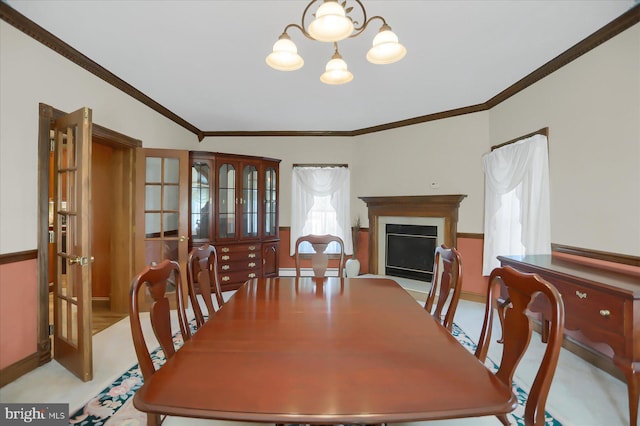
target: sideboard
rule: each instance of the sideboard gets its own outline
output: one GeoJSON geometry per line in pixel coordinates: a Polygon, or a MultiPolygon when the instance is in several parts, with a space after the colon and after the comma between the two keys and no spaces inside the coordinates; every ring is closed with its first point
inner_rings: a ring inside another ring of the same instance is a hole
{"type": "MultiPolygon", "coordinates": [[[[502,266],[510,266],[522,272],[535,273],[554,285],[560,292],[565,305],[565,330],[578,330],[586,339],[580,342],[588,347],[590,342],[594,342],[592,349],[597,350],[595,343],[604,343],[611,348],[615,365],[622,371],[627,382],[629,401],[630,425],[635,426],[637,422],[640,385],[640,278],[633,275],[601,269],[557,258],[552,255],[528,255],[524,256],[498,256],[502,266]]],[[[542,322],[542,338],[546,342],[547,320],[550,311],[543,297],[537,297],[530,306],[530,311],[540,313],[542,322]]]]}

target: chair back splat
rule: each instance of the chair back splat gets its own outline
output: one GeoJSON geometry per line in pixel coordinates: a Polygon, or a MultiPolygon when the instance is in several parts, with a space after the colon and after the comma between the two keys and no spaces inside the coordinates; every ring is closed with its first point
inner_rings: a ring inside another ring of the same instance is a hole
{"type": "MultiPolygon", "coordinates": [[[[483,326],[475,354],[480,361],[485,362],[491,335],[492,323],[500,292],[508,292],[507,300],[502,304],[505,308],[503,323],[503,355],[496,376],[503,382],[512,386],[514,373],[528,346],[532,333],[531,320],[527,314],[528,305],[537,297],[544,297],[548,300],[551,312],[549,324],[549,336],[542,360],[533,382],[525,407],[524,420],[526,425],[541,426],[545,424],[545,405],[556,368],[563,338],[564,318],[564,304],[558,291],[553,285],[536,274],[522,273],[510,267],[495,268],[490,275],[486,309],[483,326]]],[[[498,418],[505,424],[510,424],[504,415],[498,418]]]]}
{"type": "Polygon", "coordinates": [[[131,284],[129,314],[133,341],[140,368],[145,380],[149,379],[155,372],[149,349],[143,334],[140,315],[139,298],[144,296],[141,291],[147,290],[153,301],[150,310],[151,326],[167,360],[175,354],[171,325],[170,304],[166,294],[169,286],[175,286],[175,293],[179,327],[184,341],[190,340],[191,334],[186,317],[182,289],[180,268],[178,263],[165,259],[160,264],[148,266],[134,278],[131,284]]]}
{"type": "Polygon", "coordinates": [[[444,327],[451,331],[453,325],[455,313],[460,297],[462,285],[462,263],[460,253],[454,248],[449,248],[443,244],[435,250],[432,285],[428,294],[425,305],[425,309],[433,315],[439,321],[441,321],[444,327]]]}
{"type": "Polygon", "coordinates": [[[199,329],[205,321],[201,305],[198,301],[197,294],[200,293],[205,303],[207,310],[208,319],[217,311],[213,304],[212,295],[215,294],[216,302],[219,310],[224,303],[218,273],[218,266],[217,253],[215,247],[206,243],[205,245],[192,249],[187,264],[187,280],[189,297],[196,321],[196,325],[199,329]]]}
{"type": "Polygon", "coordinates": [[[324,277],[328,266],[330,256],[334,256],[339,257],[338,276],[343,277],[344,261],[344,242],[340,237],[332,235],[306,235],[297,239],[295,246],[295,252],[296,276],[301,277],[301,264],[302,258],[309,256],[315,277],[324,277]],[[310,254],[300,253],[299,249],[301,244],[307,242],[312,246],[314,252],[310,254]],[[324,253],[331,242],[336,242],[339,248],[339,253],[335,254],[324,253]]]}

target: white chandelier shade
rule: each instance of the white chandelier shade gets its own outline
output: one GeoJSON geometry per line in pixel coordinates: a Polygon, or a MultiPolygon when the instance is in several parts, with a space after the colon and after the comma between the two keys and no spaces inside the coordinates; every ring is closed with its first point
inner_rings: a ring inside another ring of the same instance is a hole
{"type": "Polygon", "coordinates": [[[298,54],[296,46],[288,35],[289,28],[297,28],[303,35],[311,40],[334,43],[335,53],[331,60],[327,63],[325,70],[320,79],[324,84],[343,84],[353,80],[353,74],[348,70],[347,65],[338,52],[337,41],[360,36],[373,20],[382,20],[382,25],[366,55],[367,60],[374,64],[390,64],[398,61],[405,57],[407,50],[399,41],[398,37],[387,24],[384,18],[377,15],[367,19],[367,13],[361,0],[311,0],[303,11],[300,25],[292,23],[287,25],[282,34],[273,46],[273,50],[266,58],[266,63],[272,68],[282,71],[295,71],[304,65],[304,59],[298,54]],[[355,7],[347,6],[347,2],[356,3],[362,16],[355,19],[351,17],[355,7]],[[306,28],[305,22],[308,15],[315,17],[306,28]],[[310,7],[320,2],[320,6],[313,12],[310,7]],[[359,27],[354,25],[358,22],[363,22],[359,27]]]}
{"type": "Polygon", "coordinates": [[[347,69],[347,65],[338,52],[336,45],[336,50],[330,61],[326,65],[325,72],[320,77],[320,79],[323,83],[333,85],[338,85],[347,83],[353,80],[353,74],[347,69]]]}
{"type": "Polygon", "coordinates": [[[402,59],[406,54],[406,48],[398,42],[398,38],[387,25],[383,25],[378,34],[374,37],[373,46],[368,52],[366,57],[369,62],[376,64],[388,64],[396,62],[402,59]]]}
{"type": "Polygon", "coordinates": [[[273,51],[267,56],[266,63],[274,69],[282,71],[293,71],[301,68],[304,64],[304,60],[297,52],[297,47],[286,33],[283,33],[273,47],[273,51]]]}
{"type": "Polygon", "coordinates": [[[344,8],[336,1],[325,1],[318,9],[316,13],[316,17],[310,24],[308,28],[308,32],[315,40],[325,42],[334,42],[346,39],[354,32],[354,26],[352,20],[346,16],[344,8]]]}

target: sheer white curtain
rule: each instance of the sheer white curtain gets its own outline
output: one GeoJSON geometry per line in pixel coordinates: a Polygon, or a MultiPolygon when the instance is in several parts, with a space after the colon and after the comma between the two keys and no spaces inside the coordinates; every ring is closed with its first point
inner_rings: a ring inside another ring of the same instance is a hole
{"type": "Polygon", "coordinates": [[[539,134],[496,149],[482,158],[485,177],[485,207],[483,275],[489,275],[492,269],[499,266],[497,255],[549,254],[551,250],[550,239],[550,209],[548,152],[546,136],[539,134]]]}
{"type": "Polygon", "coordinates": [[[332,234],[340,237],[344,240],[346,254],[353,254],[352,246],[350,214],[350,170],[346,167],[294,167],[292,175],[292,186],[291,235],[290,254],[294,256],[296,240],[301,236],[308,234],[332,234]]]}

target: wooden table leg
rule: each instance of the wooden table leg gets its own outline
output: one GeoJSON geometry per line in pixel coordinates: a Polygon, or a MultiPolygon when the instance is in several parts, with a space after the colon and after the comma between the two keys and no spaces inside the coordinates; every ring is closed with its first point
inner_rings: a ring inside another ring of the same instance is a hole
{"type": "Polygon", "coordinates": [[[630,426],[637,426],[638,408],[640,393],[640,371],[638,371],[639,364],[614,356],[613,361],[624,374],[627,382],[629,403],[629,422],[630,426]]]}

